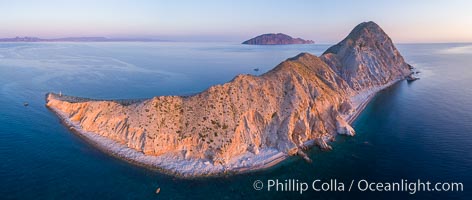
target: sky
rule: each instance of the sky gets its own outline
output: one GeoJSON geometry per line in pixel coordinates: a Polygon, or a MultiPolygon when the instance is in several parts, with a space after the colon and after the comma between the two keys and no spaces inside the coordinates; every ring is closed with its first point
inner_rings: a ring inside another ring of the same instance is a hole
{"type": "Polygon", "coordinates": [[[151,38],[176,41],[217,41],[240,42],[264,33],[283,33],[296,37],[313,40],[318,43],[334,43],[345,37],[354,26],[364,21],[373,21],[380,25],[396,43],[467,42],[472,42],[472,1],[462,0],[398,0],[394,1],[372,0],[319,0],[239,0],[235,1],[213,0],[74,0],[0,0],[0,38],[26,36],[46,38],[100,36],[115,38],[151,38]]]}

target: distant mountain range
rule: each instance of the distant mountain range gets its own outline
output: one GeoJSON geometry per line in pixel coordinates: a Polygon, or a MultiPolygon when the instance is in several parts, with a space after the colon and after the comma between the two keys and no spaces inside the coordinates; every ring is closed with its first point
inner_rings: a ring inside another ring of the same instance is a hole
{"type": "Polygon", "coordinates": [[[263,34],[248,40],[242,43],[242,44],[255,45],[278,45],[299,44],[314,44],[314,40],[306,40],[299,38],[292,38],[291,36],[281,33],[273,34],[275,33],[270,33],[268,34],[263,34]]]}
{"type": "Polygon", "coordinates": [[[164,41],[162,40],[146,38],[117,38],[95,37],[66,37],[62,38],[46,39],[35,37],[16,37],[12,38],[0,38],[0,42],[124,42],[145,42],[160,41],[164,41]]]}

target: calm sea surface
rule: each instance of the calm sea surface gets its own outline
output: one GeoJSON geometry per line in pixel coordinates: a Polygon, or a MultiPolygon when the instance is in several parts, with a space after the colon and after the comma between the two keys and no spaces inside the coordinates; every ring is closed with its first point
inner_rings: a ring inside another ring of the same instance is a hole
{"type": "Polygon", "coordinates": [[[298,158],[291,158],[276,167],[258,172],[227,177],[184,180],[132,165],[101,152],[70,132],[61,124],[56,116],[45,108],[44,94],[52,91],[77,96],[112,99],[135,98],[147,98],[159,95],[185,95],[197,93],[212,85],[227,82],[240,73],[261,74],[269,70],[282,61],[301,52],[309,52],[319,56],[329,45],[249,46],[224,43],[0,43],[0,199],[207,199],[323,199],[346,198],[405,199],[469,199],[471,195],[472,177],[472,44],[406,44],[397,46],[407,61],[421,71],[419,81],[409,83],[403,81],[379,93],[354,123],[357,133],[356,137],[338,137],[336,142],[332,143],[334,151],[322,152],[314,148],[310,153],[313,163],[307,163],[298,158]],[[365,179],[372,182],[398,182],[403,179],[412,182],[419,180],[435,182],[461,182],[464,186],[464,192],[418,192],[412,195],[407,192],[306,192],[301,195],[297,192],[257,191],[253,189],[253,181],[260,180],[266,184],[268,179],[277,179],[281,182],[291,179],[310,183],[317,179],[329,182],[330,178],[345,183],[346,190],[352,180],[365,179]],[[154,193],[157,187],[162,188],[159,196],[154,193]]]}

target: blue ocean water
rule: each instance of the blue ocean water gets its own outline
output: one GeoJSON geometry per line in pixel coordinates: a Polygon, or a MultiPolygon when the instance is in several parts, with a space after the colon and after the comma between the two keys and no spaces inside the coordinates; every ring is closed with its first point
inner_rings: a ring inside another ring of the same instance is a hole
{"type": "Polygon", "coordinates": [[[159,95],[185,95],[197,93],[212,85],[227,82],[239,73],[261,74],[269,70],[282,61],[301,52],[309,52],[319,56],[330,45],[251,46],[223,43],[129,43],[0,43],[0,199],[205,199],[310,199],[361,198],[390,199],[468,199],[471,194],[469,187],[472,183],[472,86],[472,44],[401,44],[397,46],[408,62],[420,70],[421,80],[409,83],[403,81],[379,93],[355,122],[354,127],[358,134],[354,137],[339,137],[332,143],[333,151],[324,152],[314,149],[310,152],[313,164],[294,157],[273,168],[258,172],[226,177],[184,180],[132,165],[101,152],[73,134],[59,122],[58,118],[44,107],[45,93],[53,91],[76,96],[111,99],[134,98],[147,98],[159,95]],[[346,182],[363,179],[381,182],[428,180],[432,182],[461,182],[464,186],[464,192],[419,192],[412,194],[405,192],[320,192],[308,191],[302,194],[298,192],[255,191],[252,184],[256,179],[265,182],[269,179],[311,181],[318,179],[326,181],[333,179],[346,182]],[[161,187],[161,194],[155,195],[155,189],[161,187]]]}

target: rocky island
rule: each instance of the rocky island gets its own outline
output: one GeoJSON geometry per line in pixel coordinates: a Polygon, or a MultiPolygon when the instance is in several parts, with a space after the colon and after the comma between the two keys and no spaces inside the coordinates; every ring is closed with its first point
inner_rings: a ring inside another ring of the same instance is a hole
{"type": "Polygon", "coordinates": [[[304,155],[303,151],[312,146],[317,146],[326,150],[330,149],[329,142],[333,140],[336,134],[354,135],[356,131],[349,125],[361,111],[374,94],[411,74],[411,70],[386,33],[375,22],[364,22],[355,27],[349,35],[339,43],[331,47],[319,57],[306,53],[302,53],[281,63],[268,72],[259,76],[247,75],[239,75],[226,84],[213,86],[202,92],[191,96],[160,96],[144,100],[97,100],[50,93],[46,96],[46,106],[54,112],[73,131],[98,147],[116,156],[137,164],[160,169],[171,174],[187,177],[217,175],[255,170],[272,166],[292,155],[304,155]]]}
{"type": "Polygon", "coordinates": [[[263,34],[248,40],[242,43],[242,44],[255,45],[278,45],[299,44],[314,44],[314,41],[310,40],[306,40],[299,38],[292,38],[291,36],[284,34],[280,33],[274,34],[275,33],[270,33],[268,34],[263,34]]]}

